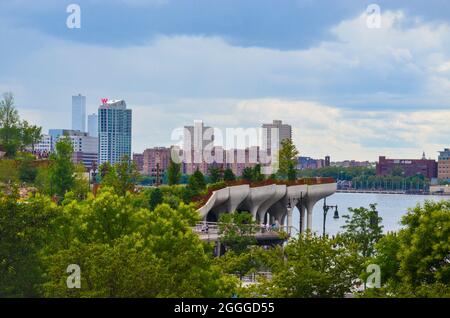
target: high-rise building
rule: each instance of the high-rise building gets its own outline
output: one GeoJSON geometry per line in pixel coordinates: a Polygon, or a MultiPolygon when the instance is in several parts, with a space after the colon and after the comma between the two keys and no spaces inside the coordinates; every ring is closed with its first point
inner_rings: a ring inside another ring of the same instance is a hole
{"type": "Polygon", "coordinates": [[[78,130],[82,132],[86,132],[86,97],[80,94],[79,95],[73,96],[72,97],[72,130],[78,130]]]}
{"type": "Polygon", "coordinates": [[[214,142],[214,128],[205,126],[201,120],[195,120],[193,126],[184,126],[183,145],[183,150],[201,150],[205,148],[210,143],[214,142]]]}
{"type": "Polygon", "coordinates": [[[438,179],[443,180],[450,180],[450,150],[449,148],[445,148],[444,150],[439,152],[438,163],[438,179]]]}
{"type": "Polygon", "coordinates": [[[139,173],[143,173],[144,159],[143,153],[133,153],[133,155],[132,159],[139,173]]]}
{"type": "Polygon", "coordinates": [[[132,110],[128,109],[124,100],[105,100],[98,110],[99,122],[98,130],[99,140],[99,165],[108,162],[112,165],[121,161],[126,156],[131,160],[132,121],[132,110]]]}
{"type": "Polygon", "coordinates": [[[213,146],[214,140],[214,128],[205,126],[201,120],[195,120],[193,126],[185,126],[183,134],[183,161],[184,171],[189,174],[197,169],[198,169],[203,173],[207,173],[207,165],[203,156],[205,148],[208,146],[213,146]]]}
{"type": "Polygon", "coordinates": [[[88,116],[88,132],[89,136],[94,137],[98,137],[98,115],[94,113],[89,115],[88,116]]]}
{"type": "Polygon", "coordinates": [[[157,147],[153,148],[146,149],[143,153],[143,174],[154,178],[155,183],[160,184],[163,182],[163,177],[167,170],[170,162],[171,152],[171,148],[161,147],[157,147]],[[155,179],[159,176],[159,180],[155,179]]]}
{"type": "Polygon", "coordinates": [[[226,162],[225,167],[231,169],[236,176],[242,176],[243,172],[245,168],[254,168],[258,164],[259,160],[259,146],[253,146],[243,149],[229,149],[225,150],[225,154],[226,162]]]}
{"type": "Polygon", "coordinates": [[[276,140],[272,140],[272,134],[277,132],[278,136],[278,149],[282,148],[281,147],[281,142],[286,139],[292,140],[292,129],[291,125],[283,124],[281,120],[273,120],[272,124],[262,124],[263,131],[262,140],[262,146],[266,149],[268,154],[271,154],[273,144],[276,145],[276,140]]]}

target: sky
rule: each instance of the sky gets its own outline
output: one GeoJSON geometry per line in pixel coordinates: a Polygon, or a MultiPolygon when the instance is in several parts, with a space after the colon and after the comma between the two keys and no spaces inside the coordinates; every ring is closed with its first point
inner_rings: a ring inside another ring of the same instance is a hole
{"type": "Polygon", "coordinates": [[[149,147],[170,145],[176,142],[170,138],[174,129],[202,119],[206,125],[220,128],[257,128],[263,123],[278,119],[292,125],[294,141],[301,155],[321,158],[330,154],[332,161],[350,159],[375,161],[380,154],[393,158],[419,158],[424,150],[427,157],[436,158],[438,151],[450,146],[450,2],[443,0],[418,1],[410,0],[383,1],[339,0],[111,0],[0,0],[0,92],[13,91],[21,117],[44,128],[44,132],[52,128],[71,128],[71,96],[80,93],[86,96],[88,113],[96,112],[101,98],[124,99],[133,111],[133,152],[140,152],[149,147]],[[67,28],[67,8],[71,3],[80,6],[80,28],[67,28]],[[376,4],[380,11],[379,20],[376,11],[367,10],[370,4],[376,4]]]}

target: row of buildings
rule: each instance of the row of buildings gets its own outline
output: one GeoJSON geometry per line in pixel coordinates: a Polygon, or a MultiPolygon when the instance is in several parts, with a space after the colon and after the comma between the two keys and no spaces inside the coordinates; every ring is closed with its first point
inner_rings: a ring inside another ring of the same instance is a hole
{"type": "Polygon", "coordinates": [[[378,161],[374,163],[367,161],[362,161],[348,160],[337,162],[330,162],[330,157],[326,155],[325,159],[315,159],[308,157],[299,157],[298,162],[297,169],[301,170],[310,169],[317,169],[330,166],[346,168],[353,167],[371,167],[375,166],[377,176],[388,176],[395,175],[403,177],[411,177],[421,175],[433,181],[441,180],[446,181],[450,181],[450,148],[445,148],[444,150],[439,152],[438,160],[431,159],[427,159],[424,152],[421,159],[394,159],[386,158],[386,156],[379,156],[378,161]]]}
{"type": "Polygon", "coordinates": [[[377,164],[376,165],[376,174],[382,176],[390,175],[394,173],[401,174],[401,176],[409,177],[417,175],[422,175],[431,180],[439,180],[450,181],[450,148],[445,148],[444,150],[439,152],[438,160],[431,159],[427,159],[424,152],[421,159],[389,159],[384,156],[380,156],[377,164]]]}
{"type": "MultiPolygon", "coordinates": [[[[178,156],[182,163],[182,174],[192,174],[197,169],[206,174],[212,166],[225,170],[230,167],[236,176],[242,175],[243,170],[248,167],[253,167],[259,163],[270,163],[274,147],[280,149],[282,141],[287,139],[292,140],[292,127],[278,120],[262,125],[262,131],[261,146],[250,146],[241,148],[233,147],[226,148],[215,145],[215,133],[214,128],[204,125],[202,121],[195,121],[193,126],[184,126],[183,133],[183,139],[181,145],[166,147],[156,147],[147,149],[141,153],[134,153],[131,157],[132,131],[132,110],[128,108],[124,100],[114,100],[102,99],[97,114],[88,115],[86,124],[86,97],[80,94],[72,97],[72,129],[50,129],[48,134],[44,135],[40,143],[35,146],[35,151],[41,154],[48,154],[54,152],[57,142],[62,138],[67,138],[71,141],[74,151],[72,159],[74,163],[83,163],[87,170],[106,162],[114,164],[122,160],[124,156],[132,158],[141,174],[155,178],[162,177],[167,170],[171,157],[178,156]],[[210,158],[204,155],[209,152],[210,158]]],[[[244,139],[248,137],[244,131],[244,136],[236,136],[244,139]]]]}
{"type": "MultiPolygon", "coordinates": [[[[282,141],[287,139],[292,140],[292,127],[279,120],[274,120],[271,124],[262,124],[261,146],[251,146],[239,148],[235,147],[226,148],[221,146],[215,145],[215,135],[214,128],[207,126],[201,121],[195,121],[193,126],[184,126],[183,131],[183,138],[182,145],[167,147],[159,147],[149,148],[140,153],[133,153],[133,160],[141,174],[151,177],[156,183],[162,183],[162,179],[168,168],[170,162],[170,158],[180,158],[182,173],[188,175],[198,170],[207,175],[211,167],[215,167],[220,170],[231,169],[236,176],[241,176],[245,168],[251,168],[259,164],[263,165],[271,162],[271,157],[274,152],[274,148],[280,149],[282,141]]],[[[236,136],[244,140],[248,136],[236,136]]]]}
{"type": "MultiPolygon", "coordinates": [[[[243,170],[248,167],[253,167],[257,164],[270,166],[274,147],[280,149],[282,141],[287,139],[292,140],[292,127],[279,120],[275,120],[271,123],[261,124],[262,137],[258,145],[251,145],[243,147],[224,147],[216,145],[214,127],[205,126],[202,121],[195,121],[193,126],[184,126],[182,145],[167,147],[156,147],[147,149],[141,153],[131,153],[132,135],[132,110],[128,108],[124,100],[114,100],[102,99],[97,114],[86,115],[86,97],[80,94],[72,97],[72,129],[51,129],[35,147],[35,151],[41,154],[48,154],[54,151],[57,142],[63,137],[69,138],[73,146],[73,162],[82,163],[88,169],[94,166],[107,162],[114,164],[122,160],[124,156],[132,158],[141,173],[154,178],[162,178],[168,168],[171,157],[180,157],[183,174],[191,174],[197,169],[206,174],[212,166],[222,169],[230,168],[238,176],[242,175],[243,170]],[[209,153],[211,158],[205,157],[204,153],[209,153]]],[[[381,155],[376,165],[376,175],[384,176],[398,173],[402,176],[407,177],[418,175],[422,175],[432,180],[450,180],[450,150],[447,148],[439,152],[438,160],[427,159],[424,153],[421,159],[389,159],[381,155]]],[[[316,169],[330,166],[349,167],[368,167],[374,165],[367,161],[358,161],[350,160],[339,162],[331,162],[329,155],[322,159],[316,159],[299,156],[297,170],[316,169]]],[[[239,138],[248,138],[244,131],[244,136],[233,136],[239,138]]]]}
{"type": "Polygon", "coordinates": [[[324,159],[316,159],[309,157],[299,156],[297,163],[297,169],[299,170],[318,169],[328,167],[339,167],[343,168],[358,167],[370,167],[374,165],[374,163],[368,161],[364,161],[348,160],[331,162],[330,156],[326,155],[324,159]]]}
{"type": "Polygon", "coordinates": [[[86,116],[86,97],[80,94],[72,97],[72,129],[49,129],[48,134],[44,134],[41,141],[34,148],[35,153],[40,156],[45,156],[55,151],[57,142],[62,138],[67,138],[71,141],[73,148],[73,155],[72,159],[74,163],[82,164],[88,169],[106,162],[113,164],[118,162],[125,156],[131,157],[132,123],[132,110],[127,108],[125,101],[121,100],[113,100],[103,99],[98,109],[98,113],[86,116]]]}

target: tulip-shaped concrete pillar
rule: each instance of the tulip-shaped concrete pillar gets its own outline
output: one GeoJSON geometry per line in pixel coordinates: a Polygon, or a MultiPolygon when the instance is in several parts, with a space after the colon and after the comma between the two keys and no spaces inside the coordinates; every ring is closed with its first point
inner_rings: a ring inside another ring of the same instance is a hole
{"type": "Polygon", "coordinates": [[[288,208],[287,211],[287,231],[290,236],[291,234],[292,222],[293,206],[292,208],[288,208]]]}
{"type": "Polygon", "coordinates": [[[299,229],[300,233],[304,233],[305,231],[305,209],[304,205],[298,203],[297,208],[299,211],[299,229]]]}
{"type": "Polygon", "coordinates": [[[307,223],[306,221],[307,231],[308,229],[311,233],[312,231],[312,224],[313,208],[316,202],[317,201],[312,201],[308,200],[306,209],[307,215],[307,223]]]}
{"type": "Polygon", "coordinates": [[[331,184],[327,184],[313,185],[308,186],[308,190],[306,203],[307,215],[307,229],[312,232],[312,223],[313,209],[315,204],[321,199],[332,194],[336,191],[336,184],[335,183],[331,184]]]}

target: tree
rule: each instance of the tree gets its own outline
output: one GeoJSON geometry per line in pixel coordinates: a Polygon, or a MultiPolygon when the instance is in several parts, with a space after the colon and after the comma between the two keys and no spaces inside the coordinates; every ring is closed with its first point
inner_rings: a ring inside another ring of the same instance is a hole
{"type": "Polygon", "coordinates": [[[358,249],[362,256],[366,258],[373,256],[375,251],[375,244],[379,241],[382,236],[382,231],[383,227],[381,224],[382,218],[378,216],[378,212],[376,208],[376,204],[370,204],[369,209],[363,207],[357,208],[349,208],[350,215],[343,215],[346,224],[342,226],[344,230],[343,236],[358,244],[359,248],[358,249]]]}
{"type": "MultiPolygon", "coordinates": [[[[237,253],[231,249],[216,259],[216,263],[226,274],[237,275],[240,279],[242,283],[242,277],[246,275],[256,274],[260,271],[266,271],[267,269],[266,265],[264,262],[264,254],[267,254],[267,251],[260,247],[253,246],[248,248],[245,252],[237,253]]],[[[245,289],[243,288],[242,292],[245,293],[245,289]]]]}
{"type": "Polygon", "coordinates": [[[133,192],[134,191],[140,175],[136,167],[135,163],[130,160],[127,156],[124,156],[120,162],[115,164],[114,171],[116,172],[117,176],[115,187],[116,191],[120,194],[124,196],[127,191],[133,192]]]}
{"type": "Polygon", "coordinates": [[[235,181],[236,179],[236,177],[233,172],[230,168],[226,168],[228,169],[225,169],[224,174],[224,181],[229,182],[231,181],[235,181]]]}
{"type": "Polygon", "coordinates": [[[219,230],[221,243],[238,254],[240,254],[248,250],[249,246],[255,245],[256,243],[255,235],[256,231],[256,223],[253,219],[251,214],[247,212],[232,212],[234,213],[221,214],[219,221],[219,230]]]}
{"type": "Polygon", "coordinates": [[[18,159],[18,169],[19,177],[22,182],[26,182],[30,183],[34,182],[37,176],[38,172],[37,168],[33,165],[34,158],[32,155],[25,153],[21,155],[20,155],[18,159]]]}
{"type": "Polygon", "coordinates": [[[59,210],[57,206],[51,202],[49,198],[38,195],[25,201],[20,201],[17,189],[8,195],[0,192],[0,231],[1,235],[0,244],[0,297],[36,297],[40,296],[39,286],[43,281],[44,269],[39,254],[41,250],[53,237],[50,230],[50,224],[53,219],[57,217],[59,210]]]}
{"type": "Polygon", "coordinates": [[[278,162],[279,166],[278,173],[283,177],[289,178],[293,178],[293,171],[295,171],[296,161],[297,163],[297,157],[299,153],[295,146],[290,139],[283,139],[281,142],[281,148],[278,154],[278,162]]]}
{"type": "Polygon", "coordinates": [[[338,241],[325,237],[321,237],[307,233],[291,239],[284,249],[281,247],[276,248],[269,252],[269,257],[267,262],[272,271],[272,280],[262,283],[259,287],[258,295],[268,295],[268,297],[344,297],[345,294],[350,292],[355,280],[359,274],[358,258],[355,251],[349,249],[338,241]]]}
{"type": "Polygon", "coordinates": [[[67,200],[62,213],[52,224],[57,231],[52,245],[45,249],[43,258],[46,270],[46,281],[42,286],[45,296],[50,297],[226,297],[232,295],[235,288],[235,282],[222,274],[220,269],[213,262],[211,250],[208,244],[204,244],[191,228],[198,220],[198,214],[192,207],[181,204],[179,208],[173,209],[166,204],[160,204],[152,212],[148,209],[134,206],[132,198],[136,195],[129,192],[124,196],[119,196],[111,188],[103,187],[97,197],[89,196],[87,200],[80,202],[67,200]],[[81,289],[68,289],[66,285],[66,272],[67,264],[77,264],[82,268],[81,289]]]}
{"type": "Polygon", "coordinates": [[[261,172],[261,166],[260,164],[256,164],[253,168],[253,181],[255,182],[259,182],[264,180],[264,176],[261,172]]]}
{"type": "Polygon", "coordinates": [[[375,254],[367,263],[373,264],[377,264],[380,266],[380,270],[382,274],[383,283],[390,283],[390,284],[399,282],[399,277],[397,274],[400,267],[400,263],[398,258],[398,254],[400,250],[400,242],[397,233],[394,232],[385,234],[375,245],[375,254]]]}
{"type": "Polygon", "coordinates": [[[164,201],[162,190],[157,187],[155,188],[150,190],[149,193],[149,208],[150,210],[154,210],[158,205],[163,203],[163,199],[164,201]]]}
{"type": "Polygon", "coordinates": [[[368,289],[362,295],[367,297],[450,297],[450,288],[448,284],[450,280],[450,243],[448,239],[450,235],[450,201],[442,201],[438,202],[426,201],[422,206],[418,205],[407,213],[402,219],[402,229],[396,234],[392,233],[385,236],[375,245],[376,251],[375,256],[369,261],[379,265],[382,273],[382,288],[368,289]]]}
{"type": "Polygon", "coordinates": [[[206,188],[206,182],[203,174],[198,169],[190,176],[189,180],[188,185],[193,191],[198,193],[202,191],[206,188]]]}
{"type": "Polygon", "coordinates": [[[209,181],[210,183],[214,183],[219,182],[222,178],[221,173],[218,167],[214,166],[211,166],[209,169],[209,181]]]}
{"type": "Polygon", "coordinates": [[[171,157],[169,164],[167,172],[168,182],[169,185],[175,185],[180,183],[181,175],[181,164],[174,161],[173,161],[171,157]]]}
{"type": "Polygon", "coordinates": [[[289,162],[287,174],[287,179],[290,181],[295,181],[297,178],[297,172],[294,163],[290,162],[289,162]]]}
{"type": "Polygon", "coordinates": [[[438,202],[426,201],[423,206],[417,206],[409,211],[402,219],[401,223],[404,227],[399,234],[400,248],[398,256],[400,260],[400,265],[399,274],[403,282],[416,288],[424,284],[439,283],[447,284],[450,280],[450,243],[448,239],[450,236],[450,201],[440,201],[438,202]]]}
{"type": "Polygon", "coordinates": [[[11,159],[1,159],[0,162],[0,184],[3,183],[7,184],[17,182],[19,178],[19,172],[17,168],[16,167],[15,161],[11,159]]]}
{"type": "Polygon", "coordinates": [[[102,179],[106,177],[113,168],[109,162],[105,162],[99,166],[100,178],[102,179]]]}
{"type": "Polygon", "coordinates": [[[254,172],[253,174],[253,169],[249,167],[245,167],[242,173],[242,179],[248,182],[252,182],[253,180],[254,172]]]}
{"type": "Polygon", "coordinates": [[[135,188],[140,176],[134,163],[130,161],[128,157],[125,155],[121,161],[112,166],[108,163],[104,163],[100,166],[101,184],[105,186],[113,188],[116,193],[123,196],[128,192],[134,192],[135,188]]]}
{"type": "Polygon", "coordinates": [[[21,129],[22,131],[22,148],[23,148],[27,146],[31,146],[32,151],[36,150],[35,149],[35,145],[42,139],[42,127],[40,127],[33,125],[29,125],[27,121],[23,121],[21,129]]]}
{"type": "Polygon", "coordinates": [[[73,146],[70,140],[66,138],[62,138],[56,145],[56,152],[50,156],[51,164],[49,170],[50,194],[55,194],[61,198],[63,198],[65,193],[70,190],[71,190],[75,183],[75,167],[72,161],[73,146]]]}
{"type": "Polygon", "coordinates": [[[3,100],[0,101],[0,143],[4,146],[6,153],[6,157],[14,157],[17,151],[21,144],[20,135],[20,122],[18,112],[14,105],[14,97],[12,93],[4,93],[3,96],[3,100]]]}

